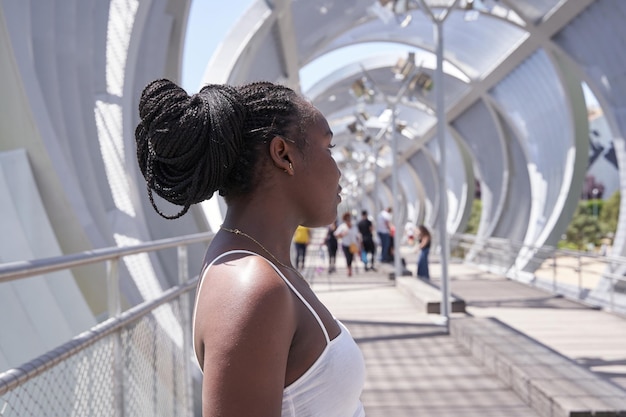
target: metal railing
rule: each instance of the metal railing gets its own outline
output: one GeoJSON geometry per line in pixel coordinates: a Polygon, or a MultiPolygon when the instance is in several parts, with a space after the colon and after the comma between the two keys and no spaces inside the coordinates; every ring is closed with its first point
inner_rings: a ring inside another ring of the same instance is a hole
{"type": "MultiPolygon", "coordinates": [[[[19,367],[0,374],[0,416],[43,416],[48,415],[87,416],[192,416],[192,380],[190,367],[192,355],[190,293],[195,289],[198,278],[188,279],[187,248],[191,244],[210,241],[214,233],[202,233],[125,247],[107,248],[66,256],[0,265],[0,283],[100,262],[107,262],[108,303],[110,318],[55,349],[19,367]],[[122,257],[178,247],[179,284],[167,290],[156,299],[147,301],[124,312],[120,308],[118,265],[122,257]],[[173,316],[180,331],[174,332],[159,319],[161,315],[173,316]]],[[[609,308],[615,309],[615,289],[618,283],[626,284],[623,274],[626,269],[626,258],[532,246],[501,239],[487,239],[479,241],[472,235],[454,235],[451,240],[452,256],[459,258],[471,257],[473,263],[495,268],[513,278],[524,278],[524,272],[516,269],[516,260],[524,251],[533,262],[540,262],[528,283],[542,286],[559,294],[575,287],[575,298],[589,302],[589,295],[600,279],[610,279],[609,308]]]]}
{"type": "Polygon", "coordinates": [[[539,247],[499,238],[478,239],[473,235],[453,235],[451,247],[453,255],[479,265],[483,265],[509,277],[560,295],[617,313],[626,314],[626,257],[563,249],[547,246],[539,247]],[[526,267],[518,267],[520,256],[529,262],[526,267]]]}
{"type": "Polygon", "coordinates": [[[191,244],[210,241],[214,233],[201,233],[126,247],[107,248],[66,256],[0,265],[0,283],[99,262],[107,262],[107,284],[109,319],[80,334],[61,346],[23,365],[0,374],[0,416],[129,416],[191,416],[193,412],[191,364],[192,354],[190,293],[196,288],[197,278],[188,279],[187,248],[191,244]],[[178,248],[178,262],[179,284],[165,291],[157,299],[149,300],[126,311],[121,312],[118,266],[122,257],[174,247],[178,248]]]}

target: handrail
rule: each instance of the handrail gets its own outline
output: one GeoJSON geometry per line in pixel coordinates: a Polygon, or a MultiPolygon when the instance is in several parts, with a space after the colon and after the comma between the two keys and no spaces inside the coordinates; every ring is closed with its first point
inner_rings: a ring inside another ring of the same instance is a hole
{"type": "MultiPolygon", "coordinates": [[[[179,285],[165,291],[156,299],[145,302],[109,319],[86,332],[80,334],[61,346],[20,367],[0,374],[0,395],[23,383],[99,339],[130,323],[170,300],[192,289],[198,278],[188,280],[186,264],[186,249],[180,248],[192,244],[211,240],[215,235],[212,231],[195,234],[158,240],[125,247],[117,247],[98,249],[64,256],[0,264],[0,283],[104,261],[117,262],[121,257],[176,247],[179,247],[179,285]]],[[[492,251],[500,251],[506,247],[514,247],[513,253],[518,253],[522,248],[548,253],[547,260],[562,255],[579,258],[578,269],[582,268],[581,257],[597,258],[601,263],[626,265],[626,258],[617,256],[606,256],[549,247],[536,247],[504,239],[478,239],[472,235],[455,235],[456,245],[461,246],[471,243],[467,250],[475,245],[481,246],[489,256],[492,251]],[[490,246],[496,240],[498,245],[490,246]],[[502,241],[508,242],[504,247],[502,241]]],[[[616,281],[626,281],[625,277],[606,271],[602,274],[616,281]]],[[[613,295],[611,291],[611,307],[613,307],[613,295]]]]}
{"type": "MultiPolygon", "coordinates": [[[[183,331],[182,352],[192,352],[190,329],[191,325],[189,293],[196,287],[198,276],[189,280],[187,260],[187,247],[192,244],[211,240],[215,235],[212,231],[196,234],[164,239],[123,247],[111,247],[82,252],[63,256],[0,264],[0,283],[7,282],[80,266],[103,262],[107,263],[107,291],[109,319],[78,335],[62,345],[17,368],[0,373],[0,396],[43,374],[54,366],[86,349],[105,337],[116,334],[113,338],[113,385],[111,389],[113,396],[112,406],[114,415],[124,415],[124,390],[122,381],[124,365],[122,359],[120,330],[147,316],[158,307],[175,299],[180,299],[181,325],[183,331]],[[118,271],[117,265],[122,257],[156,251],[169,248],[178,248],[178,285],[166,290],[155,299],[146,301],[122,313],[119,301],[120,295],[118,271]]],[[[178,394],[185,409],[191,410],[192,395],[190,385],[185,385],[178,394]]],[[[183,363],[180,371],[183,376],[180,380],[190,382],[191,374],[188,363],[183,363]]]]}
{"type": "MultiPolygon", "coordinates": [[[[468,249],[474,248],[473,245],[480,246],[482,250],[486,249],[487,253],[505,252],[509,250],[508,248],[514,248],[514,253],[518,253],[523,249],[534,251],[535,254],[540,254],[549,255],[549,259],[557,256],[567,256],[581,258],[588,258],[593,259],[605,265],[619,266],[626,267],[626,257],[614,255],[604,255],[582,251],[578,251],[570,249],[562,249],[551,246],[535,246],[512,240],[503,238],[478,238],[474,235],[466,234],[457,234],[452,237],[458,246],[468,249]],[[496,245],[491,246],[492,242],[497,242],[496,245]]],[[[626,277],[607,272],[604,273],[608,276],[610,275],[615,279],[622,281],[626,281],[626,277]]]]}
{"type": "Polygon", "coordinates": [[[0,265],[0,283],[7,282],[27,277],[71,268],[118,258],[139,253],[148,252],[206,241],[211,239],[214,235],[214,231],[195,234],[172,238],[168,238],[126,247],[113,247],[97,249],[63,256],[5,263],[0,265]]]}
{"type": "Polygon", "coordinates": [[[195,288],[199,277],[195,277],[184,284],[173,287],[165,291],[159,298],[146,301],[122,313],[118,316],[109,318],[105,321],[78,335],[62,345],[18,367],[0,373],[0,397],[17,386],[25,383],[62,361],[121,328],[130,324],[164,304],[195,288]]]}
{"type": "Polygon", "coordinates": [[[596,307],[605,308],[617,314],[626,314],[626,299],[618,289],[618,284],[626,283],[626,257],[612,254],[607,255],[590,252],[556,248],[551,246],[536,246],[499,238],[478,238],[474,235],[458,234],[452,238],[453,246],[463,251],[461,257],[467,261],[467,250],[472,252],[471,262],[490,267],[503,268],[497,270],[512,279],[519,279],[525,283],[596,307]],[[527,273],[519,270],[516,263],[518,256],[525,252],[529,256],[528,261],[539,262],[534,270],[529,269],[527,273]],[[608,285],[597,287],[600,279],[608,280],[608,285]]]}

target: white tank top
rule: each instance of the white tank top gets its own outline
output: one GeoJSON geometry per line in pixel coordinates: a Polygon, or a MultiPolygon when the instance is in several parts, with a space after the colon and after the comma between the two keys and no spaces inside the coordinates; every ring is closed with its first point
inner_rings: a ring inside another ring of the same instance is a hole
{"type": "MultiPolygon", "coordinates": [[[[365,377],[365,367],[362,353],[346,328],[340,321],[336,320],[341,330],[339,335],[331,340],[319,316],[311,306],[282,273],[271,261],[254,252],[243,250],[232,250],[224,253],[215,258],[206,268],[210,268],[216,261],[225,256],[235,253],[242,253],[261,257],[266,260],[289,287],[308,309],[317,321],[324,335],[326,342],[326,347],[310,368],[300,377],[283,390],[282,410],[281,417],[364,417],[365,413],[360,399],[365,377]]],[[[197,304],[197,297],[194,310],[192,331],[195,339],[195,323],[197,304]]],[[[204,273],[198,291],[199,295],[203,282],[204,273]]]]}

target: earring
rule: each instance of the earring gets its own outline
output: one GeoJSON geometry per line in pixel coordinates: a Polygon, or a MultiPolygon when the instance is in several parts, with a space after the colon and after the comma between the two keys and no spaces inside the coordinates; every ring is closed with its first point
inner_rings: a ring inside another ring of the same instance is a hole
{"type": "Polygon", "coordinates": [[[293,167],[291,161],[289,164],[289,169],[292,170],[293,170],[293,167]]]}

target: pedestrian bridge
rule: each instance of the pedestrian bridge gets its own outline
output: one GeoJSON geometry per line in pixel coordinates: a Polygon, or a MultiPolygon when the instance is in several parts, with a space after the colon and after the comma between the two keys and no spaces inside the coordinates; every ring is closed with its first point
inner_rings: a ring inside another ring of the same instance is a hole
{"type": "MultiPolygon", "coordinates": [[[[368,416],[462,415],[553,416],[588,415],[617,416],[626,411],[626,324],[621,305],[594,305],[580,296],[594,292],[586,285],[599,281],[599,258],[581,253],[557,254],[534,281],[524,282],[497,272],[505,261],[499,244],[492,251],[493,265],[452,260],[448,267],[453,296],[464,301],[465,313],[452,313],[448,320],[426,309],[423,285],[440,285],[440,263],[435,251],[431,260],[432,283],[426,284],[411,275],[395,277],[391,264],[379,265],[376,271],[366,271],[357,264],[352,278],[347,276],[339,254],[337,271],[329,275],[320,230],[308,249],[305,276],[324,303],[347,326],[364,352],[368,374],[363,399],[368,416]],[[572,282],[583,283],[578,292],[560,290],[576,287],[572,282]]],[[[199,371],[192,359],[190,324],[191,305],[197,277],[188,277],[186,261],[187,245],[206,245],[213,235],[201,234],[122,248],[114,248],[71,256],[1,265],[1,282],[25,283],[42,278],[37,275],[96,262],[107,263],[110,317],[38,357],[0,373],[0,416],[48,415],[130,416],[199,416],[199,371]],[[146,302],[127,308],[120,304],[116,266],[120,259],[176,248],[178,254],[180,283],[146,302]]],[[[403,246],[400,251],[410,273],[415,271],[416,253],[414,246],[403,246]]],[[[19,330],[3,337],[20,338],[19,330]]],[[[617,293],[607,299],[615,301],[621,299],[617,293]]]]}

